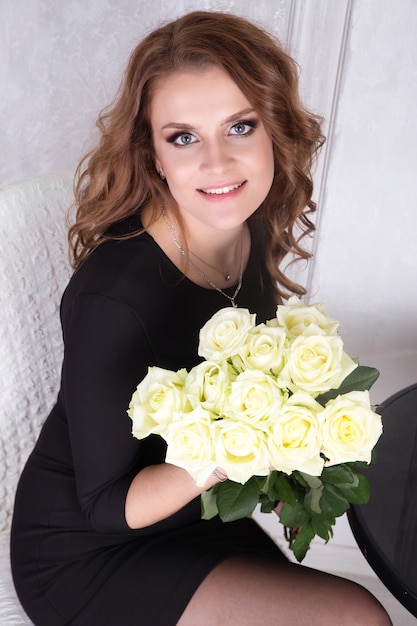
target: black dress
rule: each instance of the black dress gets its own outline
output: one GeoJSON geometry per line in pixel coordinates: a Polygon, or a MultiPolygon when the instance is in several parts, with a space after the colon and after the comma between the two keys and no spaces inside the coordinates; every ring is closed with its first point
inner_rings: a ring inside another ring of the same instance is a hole
{"type": "MultiPolygon", "coordinates": [[[[124,511],[126,495],[133,477],[144,466],[165,461],[165,444],[161,438],[153,435],[140,442],[131,435],[131,421],[126,412],[132,392],[151,364],[171,369],[190,368],[198,362],[197,350],[199,330],[215,311],[230,304],[218,291],[201,288],[182,276],[150,236],[143,234],[132,239],[108,242],[101,245],[73,276],[63,296],[61,314],[65,350],[61,386],[56,404],[44,425],[37,443],[22,474],[17,491],[11,538],[12,571],[17,592],[25,610],[37,626],[83,625],[88,626],[168,626],[176,624],[196,588],[215,565],[234,553],[256,551],[283,558],[277,547],[251,519],[224,524],[217,518],[207,522],[200,519],[200,498],[196,499],[172,516],[145,529],[133,530],[127,526],[124,511]]],[[[259,260],[263,255],[253,236],[251,253],[236,304],[258,313],[258,322],[274,316],[276,307],[273,294],[259,260]]],[[[139,226],[131,221],[123,227],[131,229],[139,226]]]]}

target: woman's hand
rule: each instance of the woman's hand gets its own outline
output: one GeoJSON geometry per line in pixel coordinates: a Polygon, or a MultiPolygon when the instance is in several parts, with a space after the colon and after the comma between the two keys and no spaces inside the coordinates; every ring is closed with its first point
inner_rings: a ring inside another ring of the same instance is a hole
{"type": "Polygon", "coordinates": [[[212,474],[217,478],[217,482],[222,482],[226,481],[228,477],[225,471],[222,469],[218,467],[217,467],[213,470],[212,474]]]}
{"type": "Polygon", "coordinates": [[[193,477],[183,468],[167,463],[144,467],[133,479],[126,496],[125,511],[125,516],[128,526],[133,529],[143,528],[163,520],[175,513],[191,501],[216,484],[227,479],[227,474],[220,468],[215,468],[203,486],[197,486],[193,477]]]}

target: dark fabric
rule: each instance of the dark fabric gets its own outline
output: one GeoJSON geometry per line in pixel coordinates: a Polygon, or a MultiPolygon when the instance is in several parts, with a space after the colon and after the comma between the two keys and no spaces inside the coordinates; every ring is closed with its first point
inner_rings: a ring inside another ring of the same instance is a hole
{"type": "MultiPolygon", "coordinates": [[[[12,571],[17,592],[25,609],[36,625],[135,626],[169,626],[176,623],[198,585],[218,562],[235,552],[254,551],[281,554],[273,543],[250,519],[224,525],[217,519],[206,521],[200,520],[200,498],[194,501],[164,521],[140,530],[130,530],[124,516],[125,498],[132,479],[143,466],[165,461],[165,444],[160,437],[152,436],[140,442],[131,435],[131,422],[126,411],[132,392],[151,364],[171,369],[190,368],[198,362],[197,350],[199,330],[215,311],[230,304],[219,292],[199,287],[183,277],[149,235],[143,234],[133,239],[108,242],[99,247],[73,276],[63,296],[61,314],[65,350],[59,395],[22,474],[17,491],[11,538],[12,571]]],[[[254,237],[250,258],[237,304],[257,313],[259,322],[274,316],[276,307],[271,287],[261,287],[265,273],[260,261],[262,243],[254,237]]],[[[126,230],[136,227],[131,221],[121,227],[126,230]]]]}

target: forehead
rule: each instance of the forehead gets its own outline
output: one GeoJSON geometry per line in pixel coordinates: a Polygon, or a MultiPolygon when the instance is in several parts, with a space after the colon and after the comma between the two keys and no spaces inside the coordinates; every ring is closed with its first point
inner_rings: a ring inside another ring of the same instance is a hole
{"type": "Polygon", "coordinates": [[[234,81],[223,69],[214,66],[202,69],[190,69],[178,71],[166,77],[159,79],[155,86],[151,103],[151,123],[160,121],[166,117],[171,121],[192,122],[194,118],[210,115],[227,117],[236,112],[250,107],[250,103],[234,81]]]}

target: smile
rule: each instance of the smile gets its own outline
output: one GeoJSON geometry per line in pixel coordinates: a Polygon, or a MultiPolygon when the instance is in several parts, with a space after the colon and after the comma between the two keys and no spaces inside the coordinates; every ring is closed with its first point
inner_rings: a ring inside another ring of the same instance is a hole
{"type": "Polygon", "coordinates": [[[207,189],[203,189],[199,190],[201,191],[205,194],[214,195],[220,195],[229,193],[241,187],[244,183],[243,182],[237,184],[224,187],[220,188],[207,189]]]}

